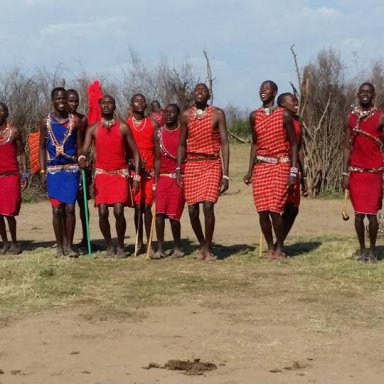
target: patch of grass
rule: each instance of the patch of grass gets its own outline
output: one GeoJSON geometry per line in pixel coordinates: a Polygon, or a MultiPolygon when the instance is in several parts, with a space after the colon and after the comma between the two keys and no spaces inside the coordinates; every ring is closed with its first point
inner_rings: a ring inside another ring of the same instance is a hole
{"type": "Polygon", "coordinates": [[[304,322],[306,327],[321,331],[338,330],[361,325],[372,326],[384,323],[379,309],[381,305],[382,282],[384,278],[384,262],[373,264],[361,264],[351,258],[357,242],[348,238],[326,236],[313,238],[296,238],[287,246],[288,253],[293,256],[278,262],[269,262],[258,257],[258,249],[253,247],[231,249],[233,254],[228,254],[225,249],[220,249],[225,258],[215,263],[196,262],[192,256],[177,260],[147,261],[142,258],[130,258],[126,260],[106,259],[96,254],[94,258],[83,257],[79,259],[53,258],[46,250],[38,249],[31,252],[24,252],[20,258],[0,258],[0,322],[38,311],[69,306],[80,309],[83,316],[90,320],[101,321],[110,318],[139,321],[146,316],[146,309],[150,306],[183,304],[193,302],[216,310],[229,312],[238,321],[258,322],[261,318],[267,321],[276,321],[280,318],[287,318],[297,322],[304,322]],[[251,308],[267,300],[270,305],[271,312],[258,314],[259,319],[252,318],[252,314],[247,314],[246,308],[251,308]]]}

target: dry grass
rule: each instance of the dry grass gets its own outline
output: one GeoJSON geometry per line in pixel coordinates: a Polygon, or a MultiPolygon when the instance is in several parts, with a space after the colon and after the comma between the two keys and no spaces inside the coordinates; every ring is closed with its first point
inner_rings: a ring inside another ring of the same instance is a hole
{"type": "Polygon", "coordinates": [[[245,249],[229,255],[222,248],[222,260],[215,263],[201,263],[194,260],[192,256],[179,260],[147,261],[141,258],[129,258],[125,260],[114,260],[106,259],[97,254],[92,258],[83,257],[77,260],[52,258],[44,249],[27,252],[17,259],[0,259],[0,320],[3,322],[35,312],[65,307],[79,307],[88,320],[100,321],[111,317],[139,321],[145,317],[145,310],[148,306],[180,303],[197,302],[204,306],[220,310],[232,309],[233,321],[278,321],[282,318],[297,322],[305,321],[305,327],[321,331],[338,331],[361,325],[372,327],[383,323],[381,294],[384,275],[384,263],[372,264],[360,264],[350,258],[354,249],[349,239],[325,237],[312,239],[297,239],[299,244],[288,247],[293,256],[281,262],[271,263],[258,258],[254,252],[245,249]],[[247,307],[255,304],[259,300],[270,302],[270,313],[258,313],[258,319],[253,319],[251,314],[247,317],[247,307]]]}

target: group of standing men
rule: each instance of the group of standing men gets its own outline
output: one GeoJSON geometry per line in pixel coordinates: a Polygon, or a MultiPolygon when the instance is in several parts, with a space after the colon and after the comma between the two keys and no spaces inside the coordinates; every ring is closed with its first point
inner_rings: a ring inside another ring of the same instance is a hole
{"type": "MultiPolygon", "coordinates": [[[[55,88],[51,95],[53,110],[41,121],[39,155],[41,184],[46,185],[52,208],[54,230],[58,256],[78,256],[73,247],[75,223],[75,202],[81,198],[80,211],[83,227],[83,244],[87,237],[84,212],[87,207],[87,196],[80,193],[80,169],[92,169],[94,173],[94,194],[99,216],[99,226],[106,242],[107,252],[110,256],[125,257],[124,240],[126,229],[124,206],[135,207],[134,219],[136,231],[135,255],[146,252],[156,259],[165,258],[164,241],[165,218],[169,218],[175,246],[171,258],[182,257],[180,220],[186,200],[191,224],[199,244],[197,259],[210,261],[216,259],[211,250],[215,223],[214,206],[219,196],[229,188],[229,145],[224,111],[208,104],[211,94],[206,84],[196,84],[193,93],[194,105],[181,114],[178,104],[169,104],[163,111],[156,100],[151,103],[152,114],[146,116],[147,105],[145,96],[139,93],[131,97],[128,119],[124,123],[115,114],[116,106],[114,98],[108,94],[99,100],[101,119],[89,126],[85,116],[77,112],[79,97],[77,91],[55,88]],[[157,250],[145,249],[143,234],[145,229],[149,248],[153,222],[156,222],[157,250]],[[109,207],[113,207],[113,213],[116,221],[117,247],[113,245],[109,220],[109,207]],[[89,151],[93,142],[95,153],[94,165],[90,162],[89,151]],[[200,218],[200,206],[204,215],[204,231],[200,218]],[[152,211],[154,199],[156,208],[154,221],[152,211]]],[[[298,101],[292,93],[283,93],[275,100],[279,88],[273,81],[268,80],[261,83],[259,95],[263,105],[250,114],[250,123],[252,139],[248,172],[243,179],[246,184],[252,183],[254,201],[259,215],[260,225],[268,247],[267,258],[273,260],[284,257],[284,241],[297,215],[300,201],[300,186],[306,194],[305,171],[298,114],[298,101]]],[[[355,211],[355,226],[360,246],[358,261],[376,261],[376,241],[378,229],[377,213],[381,206],[382,197],[383,145],[382,139],[383,115],[373,104],[375,94],[373,84],[365,83],[358,88],[359,105],[348,115],[345,132],[343,171],[343,188],[348,188],[355,211]],[[369,249],[365,248],[364,216],[368,217],[369,249]]],[[[25,155],[19,130],[7,123],[8,107],[0,102],[0,187],[2,191],[15,191],[0,204],[0,233],[3,243],[2,253],[20,253],[16,239],[16,217],[20,208],[20,188],[26,188],[28,177],[25,155]],[[6,217],[12,239],[9,245],[5,225],[6,217]],[[19,156],[22,172],[20,177],[17,156],[19,156]]]]}

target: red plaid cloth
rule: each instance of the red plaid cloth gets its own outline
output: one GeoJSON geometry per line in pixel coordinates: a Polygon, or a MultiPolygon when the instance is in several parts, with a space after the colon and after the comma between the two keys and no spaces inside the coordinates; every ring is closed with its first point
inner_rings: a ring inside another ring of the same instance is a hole
{"type": "MultiPolygon", "coordinates": [[[[270,211],[282,214],[288,197],[288,181],[290,170],[290,164],[278,163],[279,164],[258,163],[254,165],[252,181],[254,201],[257,211],[270,211]]],[[[268,115],[261,108],[256,111],[256,126],[255,126],[257,137],[256,151],[257,155],[276,157],[285,157],[290,155],[290,148],[285,129],[283,125],[283,118],[284,108],[278,108],[268,115]]]]}
{"type": "Polygon", "coordinates": [[[219,131],[212,127],[212,122],[213,106],[207,106],[204,117],[197,118],[196,107],[192,107],[189,115],[188,128],[187,151],[187,159],[184,176],[184,184],[185,196],[188,206],[199,202],[208,201],[216,203],[219,195],[222,176],[222,166],[219,154],[221,146],[219,131]],[[195,156],[199,157],[200,153],[203,159],[206,155],[214,157],[212,159],[196,160],[190,160],[195,156]]]}
{"type": "Polygon", "coordinates": [[[185,196],[188,206],[200,202],[208,201],[216,203],[218,199],[219,195],[222,177],[222,167],[220,158],[215,160],[187,161],[184,176],[184,188],[185,196]]]}
{"type": "Polygon", "coordinates": [[[221,146],[221,142],[219,132],[218,130],[212,127],[212,120],[213,106],[207,106],[205,118],[197,118],[196,113],[196,107],[192,107],[189,117],[188,126],[187,153],[193,153],[214,154],[219,153],[221,146]]]}

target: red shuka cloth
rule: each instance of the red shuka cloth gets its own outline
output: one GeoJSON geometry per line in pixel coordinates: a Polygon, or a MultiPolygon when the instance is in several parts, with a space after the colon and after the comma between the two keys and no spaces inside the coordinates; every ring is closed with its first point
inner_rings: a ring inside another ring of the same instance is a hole
{"type": "Polygon", "coordinates": [[[141,121],[140,125],[136,126],[133,121],[133,118],[128,118],[126,122],[130,127],[140,155],[141,160],[145,161],[145,168],[148,172],[141,175],[141,187],[134,195],[135,204],[140,204],[140,203],[150,206],[153,202],[153,182],[152,173],[154,166],[154,138],[155,128],[151,118],[148,116],[141,121]]]}
{"type": "MultiPolygon", "coordinates": [[[[296,177],[296,181],[295,184],[291,186],[288,190],[288,196],[286,204],[291,204],[295,207],[298,208],[300,204],[300,179],[296,177]]],[[[293,121],[298,145],[300,148],[301,138],[301,130],[300,125],[298,120],[294,119],[293,121]]]]}
{"type": "Polygon", "coordinates": [[[99,100],[103,98],[103,94],[100,86],[100,82],[97,80],[90,84],[87,89],[88,107],[87,121],[89,126],[92,125],[101,120],[101,114],[99,104],[99,100]]]}
{"type": "Polygon", "coordinates": [[[184,185],[185,197],[188,205],[206,201],[216,203],[218,199],[219,195],[222,177],[222,166],[219,154],[221,146],[219,131],[212,126],[212,122],[213,106],[207,106],[207,112],[204,118],[197,118],[196,113],[196,107],[192,108],[189,116],[188,127],[187,152],[187,159],[184,176],[184,185]],[[217,158],[210,160],[202,160],[192,161],[193,154],[217,155],[217,158]]]}
{"type": "Polygon", "coordinates": [[[17,150],[14,142],[8,142],[0,146],[0,215],[9,216],[15,216],[19,214],[21,202],[20,179],[17,158],[17,150]]]}
{"type": "MultiPolygon", "coordinates": [[[[350,171],[349,188],[351,202],[356,213],[369,214],[376,215],[382,206],[382,201],[383,193],[382,182],[383,172],[369,173],[371,172],[358,172],[350,171]]],[[[352,147],[349,165],[352,166],[366,169],[379,168],[383,166],[383,156],[378,146],[370,139],[362,135],[358,135],[354,136],[353,129],[356,126],[358,117],[353,111],[349,116],[349,127],[352,139],[352,147]]],[[[361,120],[359,124],[360,129],[379,139],[382,139],[382,133],[379,129],[382,113],[379,109],[370,116],[361,120]]]]}
{"type": "Polygon", "coordinates": [[[160,153],[160,173],[156,188],[156,214],[163,214],[174,220],[180,220],[183,210],[185,202],[183,189],[177,185],[175,175],[177,163],[176,161],[177,151],[180,135],[180,128],[173,130],[167,130],[164,125],[159,131],[160,153]]]}
{"type": "MultiPolygon", "coordinates": [[[[283,213],[288,195],[288,183],[290,168],[290,164],[278,163],[279,164],[255,163],[253,170],[252,183],[254,200],[257,211],[270,211],[278,213],[283,213]]],[[[260,108],[256,111],[255,120],[256,124],[255,128],[257,137],[256,154],[259,155],[277,157],[285,157],[290,156],[290,147],[283,122],[283,118],[284,108],[279,107],[268,115],[264,113],[264,109],[260,108]]]]}
{"type": "MultiPolygon", "coordinates": [[[[127,168],[125,157],[125,139],[120,132],[120,121],[116,120],[115,124],[111,128],[107,129],[100,124],[97,128],[95,143],[96,155],[95,168],[107,171],[115,171],[127,168]]],[[[112,205],[116,203],[122,203],[128,206],[129,200],[129,191],[127,176],[106,174],[95,174],[94,183],[95,205],[103,204],[112,205]]]]}

